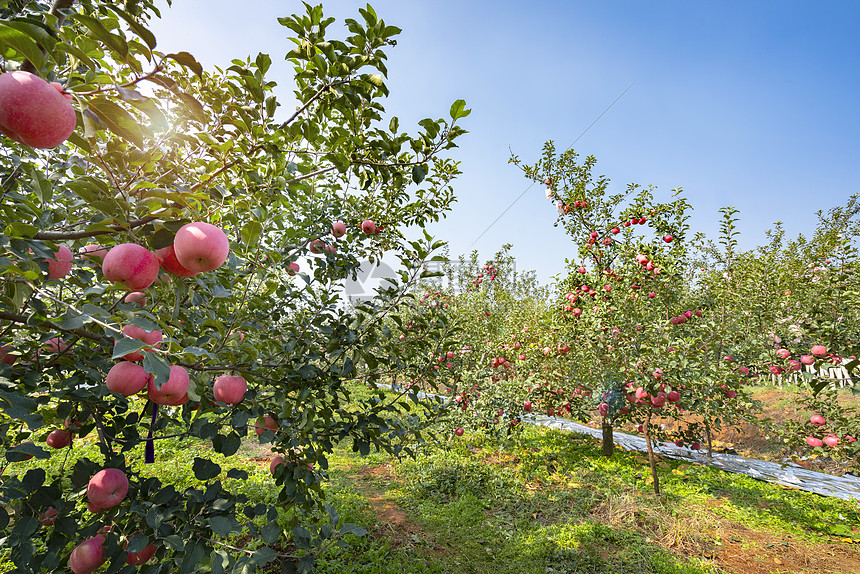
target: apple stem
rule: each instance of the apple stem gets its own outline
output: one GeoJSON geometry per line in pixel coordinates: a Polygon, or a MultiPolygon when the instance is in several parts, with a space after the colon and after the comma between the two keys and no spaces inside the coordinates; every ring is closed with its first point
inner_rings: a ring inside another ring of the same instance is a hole
{"type": "Polygon", "coordinates": [[[153,432],[158,410],[158,403],[153,403],[152,413],[150,427],[145,448],[145,464],[153,464],[155,461],[155,452],[154,447],[153,432]]]}

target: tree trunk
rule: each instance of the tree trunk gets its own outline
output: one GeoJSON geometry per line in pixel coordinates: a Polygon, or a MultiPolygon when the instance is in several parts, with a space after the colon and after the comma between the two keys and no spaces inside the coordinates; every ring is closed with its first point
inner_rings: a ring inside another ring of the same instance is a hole
{"type": "Polygon", "coordinates": [[[602,449],[603,455],[607,458],[611,458],[613,454],[614,450],[613,426],[606,417],[603,417],[602,422],[602,449]]]}
{"type": "Polygon", "coordinates": [[[705,424],[706,436],[708,447],[708,457],[713,459],[713,453],[712,438],[710,426],[707,422],[705,424]]]}
{"type": "Polygon", "coordinates": [[[644,426],[649,462],[652,475],[654,490],[655,495],[660,496],[659,482],[659,478],[657,473],[655,456],[653,451],[650,433],[650,420],[651,416],[650,412],[646,416],[646,418],[644,426]]]}

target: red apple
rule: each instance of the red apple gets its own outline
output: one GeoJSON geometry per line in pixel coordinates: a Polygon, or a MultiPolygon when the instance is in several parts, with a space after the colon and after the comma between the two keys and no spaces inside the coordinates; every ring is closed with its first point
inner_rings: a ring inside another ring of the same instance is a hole
{"type": "Polygon", "coordinates": [[[791,355],[790,351],[786,349],[780,349],[776,351],[776,355],[778,358],[785,359],[789,358],[791,355]]]}
{"type": "Polygon", "coordinates": [[[814,447],[822,447],[824,443],[823,442],[823,441],[817,438],[813,437],[806,437],[806,442],[809,446],[814,447]]]}
{"type": "Polygon", "coordinates": [[[457,436],[463,436],[464,432],[464,429],[462,428],[458,428],[454,430],[454,434],[457,436]]]}
{"type": "Polygon", "coordinates": [[[134,395],[138,393],[148,386],[152,378],[151,374],[146,372],[142,366],[132,362],[124,361],[114,365],[108,373],[105,381],[108,389],[116,393],[126,396],[134,395]]]}
{"type": "Polygon", "coordinates": [[[112,508],[124,500],[128,492],[129,486],[128,480],[124,472],[115,468],[106,468],[96,473],[90,480],[87,487],[87,497],[89,502],[95,507],[101,510],[112,508]]]}
{"type": "Polygon", "coordinates": [[[171,245],[157,250],[156,253],[160,260],[161,267],[173,274],[179,277],[193,277],[199,273],[196,271],[192,271],[184,267],[178,260],[176,256],[174,245],[171,245]]]}
{"type": "Polygon", "coordinates": [[[213,386],[213,392],[215,400],[230,404],[237,404],[243,400],[247,389],[247,383],[244,377],[237,375],[221,375],[215,379],[213,386]]]}
{"type": "Polygon", "coordinates": [[[693,442],[690,448],[693,450],[697,451],[701,449],[701,444],[698,442],[693,442]]]}
{"type": "MultiPolygon", "coordinates": [[[[155,348],[159,348],[163,337],[162,332],[158,330],[148,331],[134,325],[125,325],[122,330],[123,334],[127,337],[138,339],[148,345],[147,349],[155,348]]],[[[142,350],[126,354],[122,357],[128,361],[138,361],[143,359],[142,350]]]]}
{"type": "Polygon", "coordinates": [[[79,254],[85,259],[93,261],[101,262],[108,253],[107,249],[97,244],[91,244],[81,248],[79,254]]]}
{"type": "Polygon", "coordinates": [[[811,365],[815,363],[815,359],[816,358],[811,355],[802,355],[800,359],[800,362],[805,365],[811,365]]]}
{"type": "Polygon", "coordinates": [[[376,227],[375,223],[371,220],[366,220],[361,224],[361,228],[364,233],[369,235],[375,233],[376,227]]]}
{"type": "Polygon", "coordinates": [[[73,265],[72,261],[73,255],[71,250],[62,244],[54,254],[54,259],[47,259],[48,265],[48,276],[49,280],[59,279],[68,275],[73,265]]]}
{"type": "Polygon", "coordinates": [[[278,455],[273,458],[270,463],[270,471],[273,476],[276,472],[276,468],[280,465],[284,465],[286,459],[282,456],[278,455]]]}
{"type": "Polygon", "coordinates": [[[324,242],[319,239],[315,239],[310,242],[309,247],[310,252],[316,254],[321,254],[324,250],[326,246],[324,242]]]}
{"type": "Polygon", "coordinates": [[[9,351],[14,350],[14,347],[10,345],[6,345],[4,346],[0,346],[0,363],[8,365],[12,365],[18,360],[18,355],[10,354],[9,351]]]}
{"type": "Polygon", "coordinates": [[[817,357],[823,357],[827,356],[827,351],[825,345],[815,345],[810,350],[811,354],[817,357]]]}
{"type": "Polygon", "coordinates": [[[66,352],[70,346],[64,342],[64,340],[58,337],[50,339],[44,343],[42,348],[48,352],[53,353],[57,353],[61,354],[66,352]]]}
{"type": "Polygon", "coordinates": [[[826,445],[832,448],[837,446],[839,443],[839,438],[836,436],[831,434],[826,436],[825,437],[823,441],[826,445]]]}
{"type": "Polygon", "coordinates": [[[99,535],[88,539],[77,546],[71,553],[69,559],[69,566],[74,574],[90,574],[98,569],[106,561],[104,556],[105,550],[103,544],[105,540],[105,536],[99,535]]]}
{"type": "Polygon", "coordinates": [[[15,141],[34,148],[53,148],[64,142],[74,131],[76,124],[75,112],[69,100],[62,92],[62,87],[54,86],[37,76],[25,71],[14,71],[0,74],[0,131],[15,141]]]}
{"type": "Polygon", "coordinates": [[[167,381],[163,383],[160,389],[156,388],[154,378],[150,379],[148,383],[148,396],[155,404],[174,406],[178,406],[188,401],[187,394],[190,382],[189,375],[186,369],[180,366],[174,365],[170,365],[170,375],[167,381]]]}
{"type": "Polygon", "coordinates": [[[668,392],[666,397],[669,402],[674,403],[679,401],[680,399],[680,394],[677,390],[673,390],[669,392],[668,392]]]}
{"type": "Polygon", "coordinates": [[[142,306],[145,306],[147,302],[147,298],[144,292],[131,292],[124,297],[124,302],[131,303],[136,303],[142,306]]]}
{"type": "Polygon", "coordinates": [[[663,237],[664,242],[669,243],[673,240],[673,236],[671,235],[667,235],[663,237]]]}
{"type": "Polygon", "coordinates": [[[618,227],[614,227],[611,229],[611,233],[613,234],[617,234],[620,233],[620,229],[618,227]]]}
{"type": "Polygon", "coordinates": [[[822,426],[826,424],[826,419],[822,416],[819,414],[815,414],[810,417],[810,422],[814,425],[818,426],[822,426]]]}
{"type": "Polygon", "coordinates": [[[58,513],[57,509],[51,506],[49,507],[43,512],[39,514],[39,521],[45,526],[50,526],[54,524],[56,517],[58,513]]]}
{"type": "Polygon", "coordinates": [[[119,283],[132,291],[139,291],[150,287],[157,277],[160,265],[158,257],[152,252],[140,245],[132,243],[122,243],[113,247],[104,258],[102,266],[102,271],[105,279],[109,281],[119,283]]]}
{"type": "Polygon", "coordinates": [[[225,262],[229,254],[229,241],[225,233],[219,228],[214,225],[204,222],[196,222],[184,225],[176,234],[173,245],[177,259],[182,266],[193,272],[207,272],[215,270],[225,262]]]}
{"type": "Polygon", "coordinates": [[[138,552],[135,553],[129,552],[126,561],[127,564],[132,565],[142,565],[149,561],[154,555],[157,549],[156,545],[153,543],[149,543],[148,545],[138,552]]]}
{"type": "Polygon", "coordinates": [[[268,430],[277,431],[278,427],[278,423],[272,416],[268,415],[264,415],[263,417],[259,417],[254,427],[255,431],[257,435],[261,435],[268,430]]]}
{"type": "Polygon", "coordinates": [[[339,238],[345,235],[346,231],[346,226],[343,222],[339,221],[333,224],[331,233],[334,237],[339,238]]]}
{"type": "Polygon", "coordinates": [[[523,408],[525,412],[531,412],[532,408],[532,403],[529,401],[525,401],[527,402],[524,402],[523,408]]]}
{"type": "Polygon", "coordinates": [[[289,269],[288,274],[291,275],[295,275],[300,269],[299,264],[296,262],[291,262],[288,267],[289,269]]]}
{"type": "Polygon", "coordinates": [[[50,432],[46,440],[47,445],[53,448],[58,449],[67,447],[71,442],[71,434],[69,431],[61,429],[56,429],[50,432]]]}

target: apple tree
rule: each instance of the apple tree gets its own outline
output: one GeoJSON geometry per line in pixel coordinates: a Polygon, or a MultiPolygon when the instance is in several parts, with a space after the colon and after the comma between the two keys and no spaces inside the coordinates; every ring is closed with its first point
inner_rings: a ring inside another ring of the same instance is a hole
{"type": "Polygon", "coordinates": [[[427,325],[428,337],[403,350],[384,320],[409,301],[427,260],[441,247],[426,234],[407,241],[408,228],[420,229],[442,217],[451,204],[458,165],[447,156],[464,130],[456,122],[469,113],[461,100],[451,106],[449,119],[425,119],[411,136],[385,111],[386,55],[400,29],[385,23],[368,4],[341,31],[318,5],[279,20],[291,36],[286,57],[294,69],[293,94],[284,93],[267,74],[272,57],[260,53],[207,71],[187,52],[162,53],[147,23],[161,14],[152,0],[116,2],[57,0],[51,4],[7,1],[0,8],[0,48],[5,72],[0,75],[0,210],[3,233],[0,237],[0,430],[6,462],[0,477],[0,520],[16,571],[94,571],[107,562],[109,571],[186,572],[248,572],[270,563],[309,572],[316,554],[357,528],[340,523],[335,510],[323,502],[328,453],[343,441],[364,455],[374,448],[407,455],[409,440],[420,436],[422,422],[394,401],[352,402],[351,383],[381,380],[393,368],[425,369],[447,327],[444,318],[427,325]],[[244,440],[260,440],[273,450],[272,480],[279,492],[275,506],[252,504],[232,487],[248,476],[239,468],[222,468],[200,450],[192,468],[201,487],[179,487],[142,471],[168,439],[208,441],[217,453],[234,456],[244,440]],[[386,253],[405,262],[400,275],[371,299],[355,308],[342,303],[342,281],[386,253]],[[74,460],[51,474],[37,465],[21,471],[24,459],[74,460]],[[230,545],[227,537],[241,530],[262,543],[252,551],[230,545]],[[65,453],[83,443],[97,444],[99,456],[65,458],[65,453]],[[274,519],[291,509],[285,530],[274,519]],[[131,454],[144,450],[144,463],[131,454]]]}

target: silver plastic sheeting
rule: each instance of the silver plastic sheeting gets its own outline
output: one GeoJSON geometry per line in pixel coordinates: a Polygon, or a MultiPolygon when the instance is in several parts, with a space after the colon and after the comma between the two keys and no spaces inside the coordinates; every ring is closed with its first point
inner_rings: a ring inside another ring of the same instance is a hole
{"type": "MultiPolygon", "coordinates": [[[[823,495],[848,500],[853,499],[860,500],[860,478],[839,477],[806,469],[793,463],[777,463],[759,460],[736,455],[714,453],[712,459],[704,452],[676,446],[672,443],[658,443],[654,451],[667,458],[677,459],[692,463],[714,466],[726,471],[743,474],[761,480],[823,495]]],[[[526,415],[523,420],[534,424],[593,436],[598,438],[602,438],[602,431],[565,419],[540,415],[526,415]]],[[[646,438],[615,431],[613,435],[615,444],[627,450],[647,452],[646,438]]]]}
{"type": "MultiPolygon", "coordinates": [[[[708,457],[705,452],[677,446],[672,443],[658,443],[654,451],[667,458],[682,460],[690,463],[710,465],[729,472],[744,474],[756,479],[822,495],[847,500],[860,500],[860,478],[839,477],[806,469],[793,463],[777,463],[759,460],[736,455],[714,453],[714,457],[708,457]]],[[[597,429],[562,418],[539,415],[524,415],[523,422],[592,436],[602,438],[602,429],[597,429]]],[[[647,452],[646,438],[615,431],[613,435],[615,444],[627,450],[647,452]]],[[[451,399],[440,395],[418,392],[420,398],[435,398],[444,402],[451,399]]],[[[378,386],[392,390],[402,392],[401,388],[379,384],[378,386]]]]}

